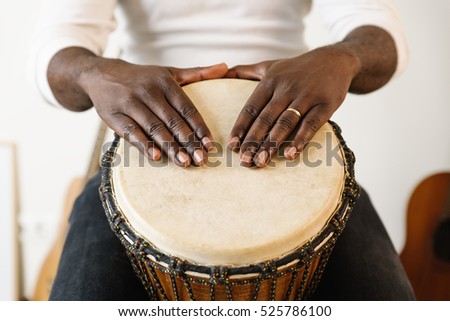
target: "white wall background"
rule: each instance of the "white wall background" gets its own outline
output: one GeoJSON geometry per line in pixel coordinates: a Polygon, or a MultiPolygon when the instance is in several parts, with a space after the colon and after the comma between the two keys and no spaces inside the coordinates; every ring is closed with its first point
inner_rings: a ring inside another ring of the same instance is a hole
{"type": "MultiPolygon", "coordinates": [[[[369,192],[398,250],[402,248],[405,239],[404,224],[407,201],[415,185],[424,177],[438,171],[450,170],[450,63],[450,25],[448,19],[450,11],[450,2],[446,0],[425,1],[415,0],[396,0],[409,39],[410,63],[405,74],[381,90],[367,96],[349,96],[334,118],[342,127],[344,136],[357,156],[357,178],[369,192]]],[[[65,192],[71,179],[85,174],[98,122],[94,111],[78,114],[55,109],[47,105],[34,93],[26,82],[24,73],[27,51],[27,45],[37,18],[38,9],[41,1],[15,0],[3,5],[0,14],[0,33],[1,39],[0,66],[0,139],[16,142],[18,149],[20,198],[21,202],[20,220],[22,229],[23,258],[25,283],[24,292],[28,298],[33,292],[35,279],[41,263],[54,237],[56,227],[62,212],[65,192]]],[[[317,29],[308,32],[308,42],[315,46],[326,42],[327,37],[320,25],[318,17],[313,13],[307,23],[317,29]]]]}

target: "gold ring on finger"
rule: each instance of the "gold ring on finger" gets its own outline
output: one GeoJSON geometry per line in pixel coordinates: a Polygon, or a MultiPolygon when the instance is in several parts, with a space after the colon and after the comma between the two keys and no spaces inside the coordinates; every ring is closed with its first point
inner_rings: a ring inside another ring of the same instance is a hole
{"type": "Polygon", "coordinates": [[[291,107],[290,107],[286,109],[286,111],[290,111],[295,113],[300,119],[301,117],[301,113],[297,110],[291,107]]]}

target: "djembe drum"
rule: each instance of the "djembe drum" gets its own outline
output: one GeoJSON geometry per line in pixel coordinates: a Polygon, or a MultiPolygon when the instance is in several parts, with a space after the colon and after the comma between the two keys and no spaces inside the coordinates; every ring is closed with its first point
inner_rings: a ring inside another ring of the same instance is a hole
{"type": "Polygon", "coordinates": [[[343,229],[359,192],[353,172],[354,156],[343,140],[336,124],[330,122],[322,126],[296,162],[276,157],[263,169],[240,167],[238,155],[227,150],[226,145],[228,135],[243,105],[258,82],[232,79],[222,79],[194,83],[183,88],[197,108],[210,128],[216,143],[217,153],[210,153],[206,166],[183,169],[164,159],[160,162],[147,161],[134,147],[116,138],[102,160],[102,182],[100,193],[106,214],[113,230],[124,245],[135,271],[152,299],[167,300],[296,300],[309,298],[317,285],[336,240],[343,229]]]}

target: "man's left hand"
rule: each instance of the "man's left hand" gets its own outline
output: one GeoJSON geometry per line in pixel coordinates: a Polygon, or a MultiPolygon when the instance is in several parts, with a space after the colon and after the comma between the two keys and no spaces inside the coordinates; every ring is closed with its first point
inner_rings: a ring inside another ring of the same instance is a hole
{"type": "Polygon", "coordinates": [[[292,161],[313,137],[318,130],[332,115],[343,102],[353,79],[358,73],[361,65],[359,59],[344,47],[338,44],[330,46],[319,48],[294,58],[270,61],[266,61],[252,65],[241,65],[230,69],[226,77],[259,80],[260,82],[240,113],[230,135],[229,147],[234,151],[240,151],[240,157],[241,165],[264,167],[276,153],[282,144],[292,135],[292,140],[284,149],[284,156],[292,161]]]}

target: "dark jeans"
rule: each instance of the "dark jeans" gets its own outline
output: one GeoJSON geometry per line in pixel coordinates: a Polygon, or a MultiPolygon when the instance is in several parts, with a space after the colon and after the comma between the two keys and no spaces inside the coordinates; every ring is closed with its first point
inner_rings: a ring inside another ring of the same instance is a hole
{"type": "MultiPolygon", "coordinates": [[[[148,296],[134,272],[121,244],[109,227],[106,217],[99,198],[98,189],[101,177],[97,175],[88,184],[75,203],[70,220],[70,226],[57,274],[49,300],[147,300],[148,296]]],[[[338,240],[313,299],[318,300],[410,300],[415,298],[398,256],[386,232],[366,193],[363,189],[361,195],[342,235],[338,240]]]]}

